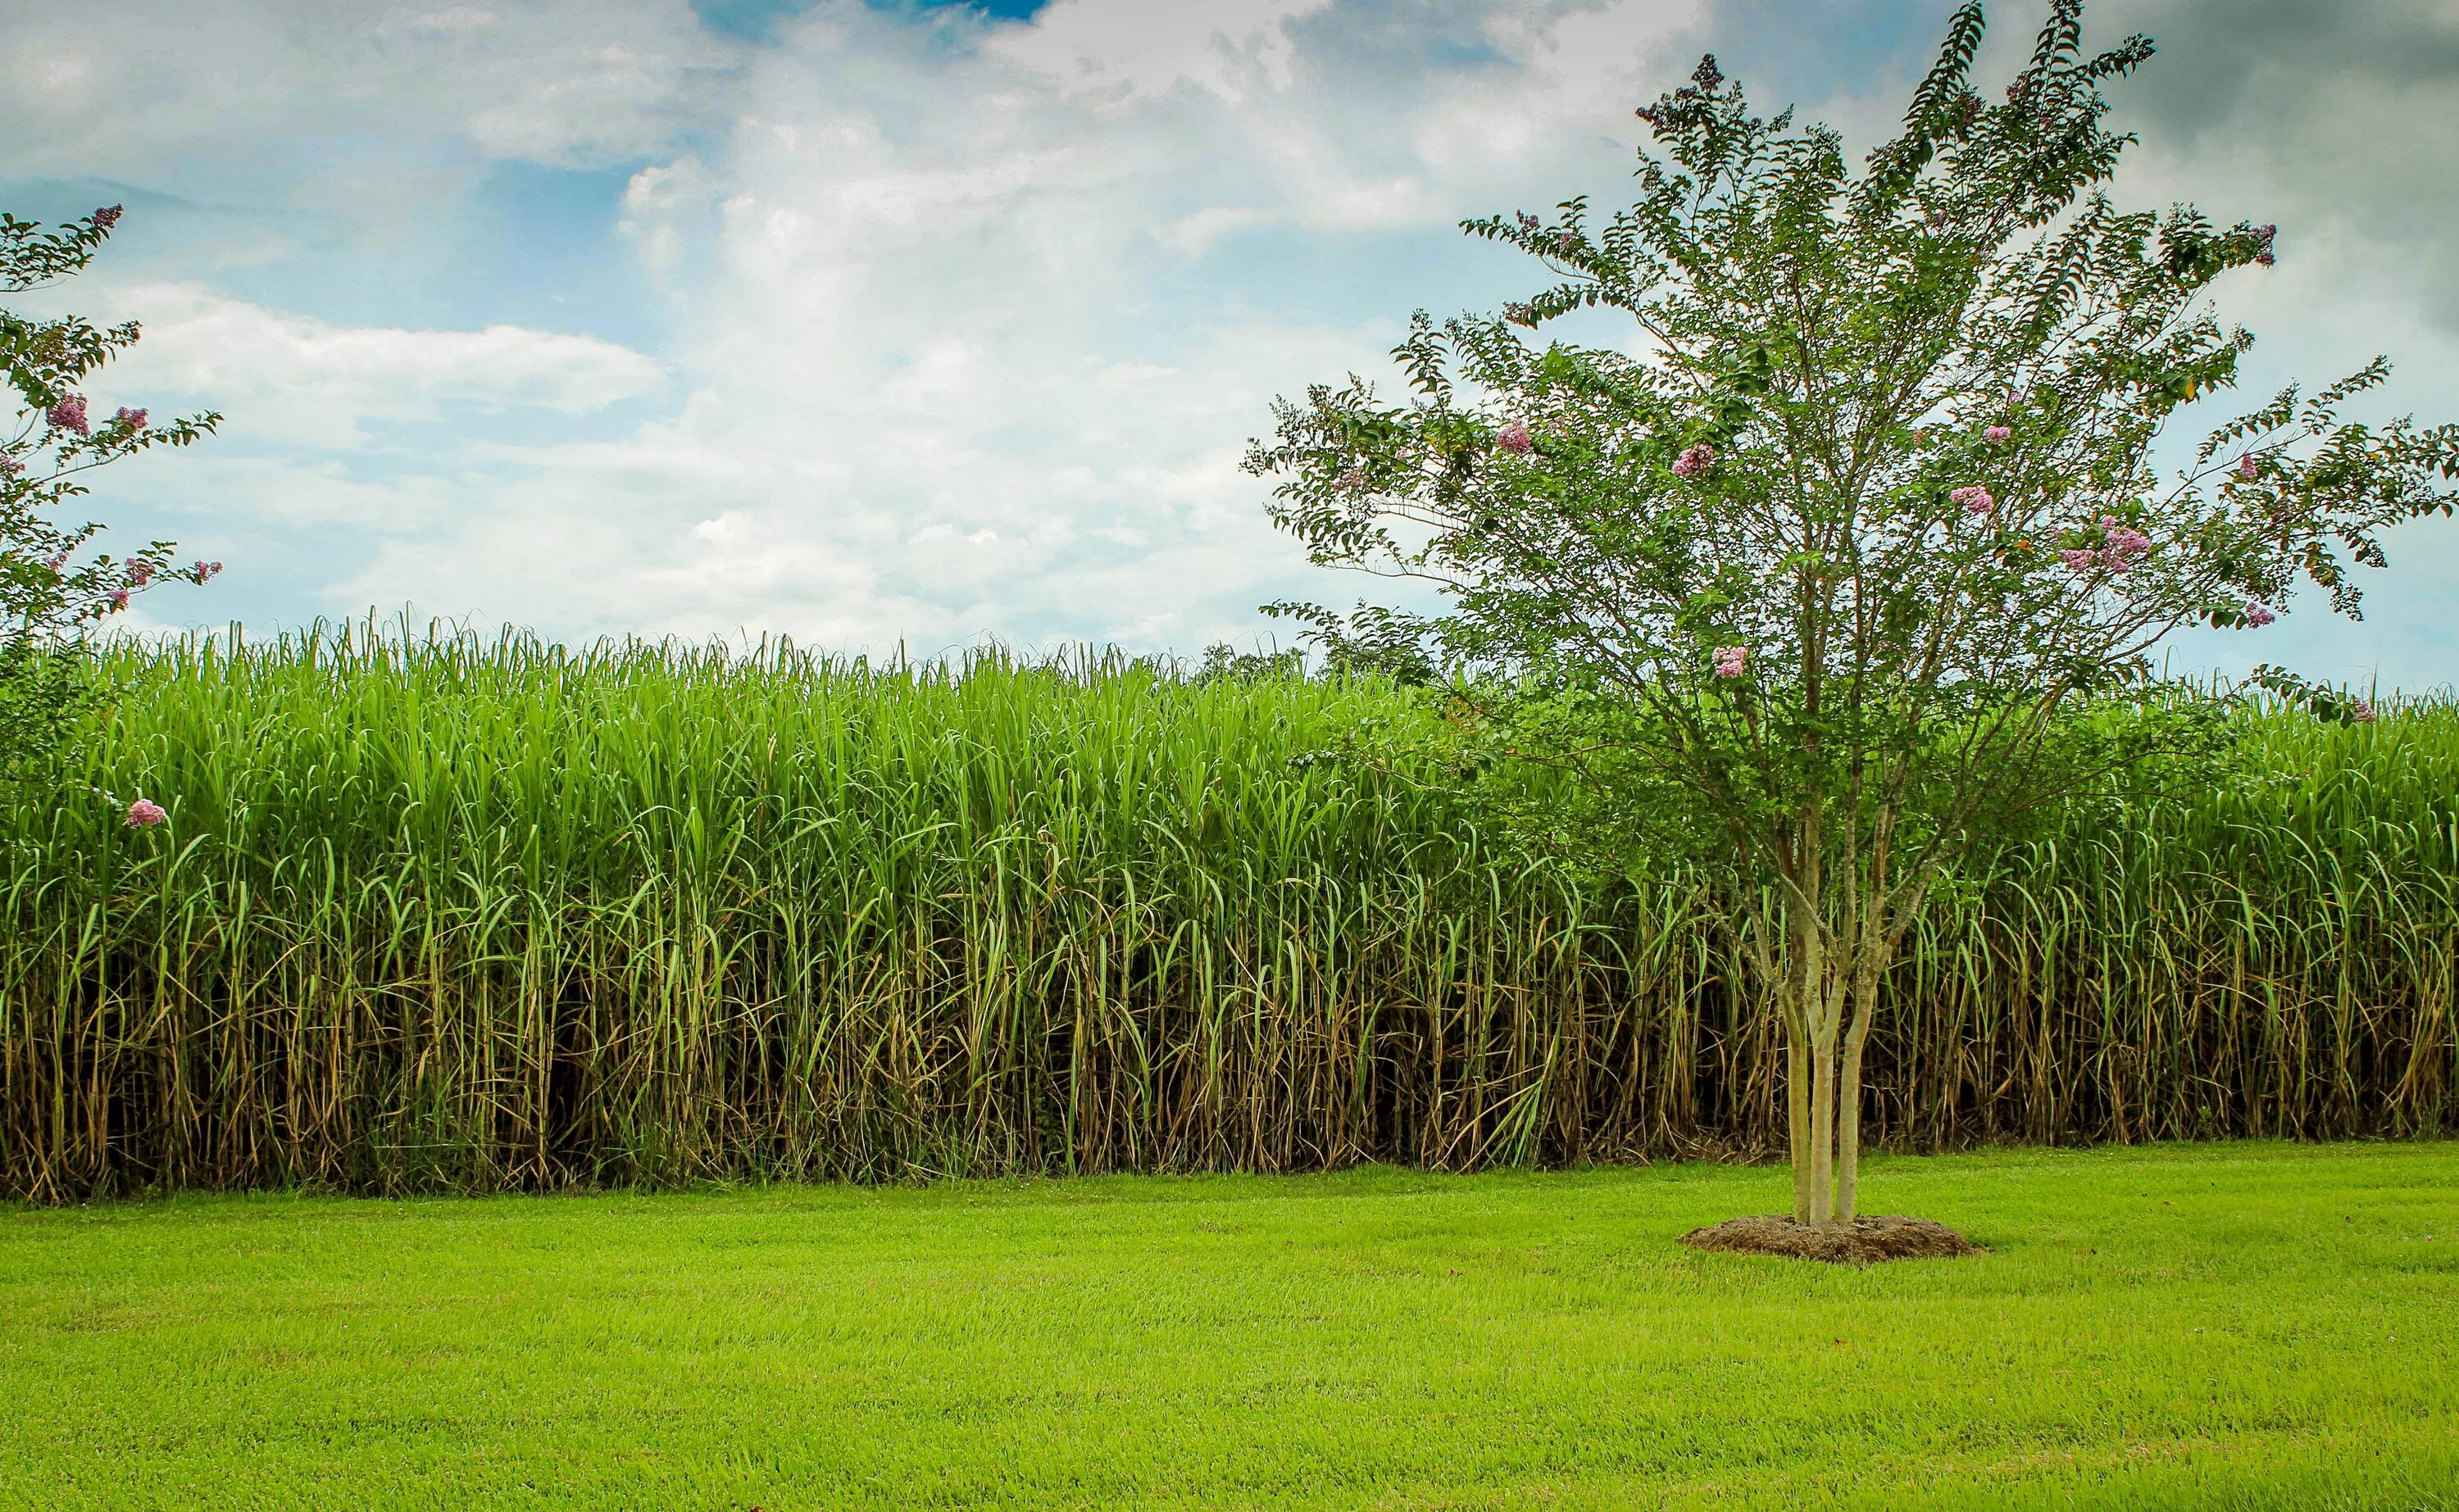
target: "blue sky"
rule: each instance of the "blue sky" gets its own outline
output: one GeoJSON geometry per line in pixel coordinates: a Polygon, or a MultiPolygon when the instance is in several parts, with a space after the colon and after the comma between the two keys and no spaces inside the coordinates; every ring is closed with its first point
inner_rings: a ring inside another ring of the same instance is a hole
{"type": "MultiPolygon", "coordinates": [[[[1354,370],[1374,376],[1411,308],[1491,307],[1526,290],[1508,254],[1457,234],[1460,217],[1621,191],[1635,140],[1630,113],[1711,50],[1764,101],[1793,101],[1865,138],[1893,120],[1949,6],[1936,0],[129,0],[96,15],[0,0],[13,12],[0,67],[1,208],[49,218],[129,206],[106,261],[57,304],[148,329],[97,401],[226,411],[221,439],[106,474],[95,509],[132,537],[170,536],[231,567],[211,589],[153,595],[150,623],[278,626],[373,609],[584,636],[787,634],[850,651],[1093,640],[1184,652],[1271,633],[1253,605],[1277,596],[1341,597],[1263,523],[1263,489],[1235,465],[1273,396],[1354,370]]],[[[2163,52],[2116,96],[2144,139],[2120,196],[2281,223],[2281,264],[2225,303],[2260,336],[2251,388],[2292,374],[2324,382],[2383,349],[2401,365],[2388,409],[2459,415],[2459,226],[2439,145],[2459,138],[2459,17],[2437,0],[2377,0],[2344,10],[2278,0],[2101,0],[2090,17],[2104,38],[2148,30],[2163,52]]],[[[2182,665],[2287,662],[2315,676],[2423,687],[2459,666],[2459,525],[2404,530],[2360,625],[2307,603],[2258,637],[2182,639],[2182,665]]],[[[2007,71],[2037,10],[2005,3],[1982,69],[2007,71]]]]}

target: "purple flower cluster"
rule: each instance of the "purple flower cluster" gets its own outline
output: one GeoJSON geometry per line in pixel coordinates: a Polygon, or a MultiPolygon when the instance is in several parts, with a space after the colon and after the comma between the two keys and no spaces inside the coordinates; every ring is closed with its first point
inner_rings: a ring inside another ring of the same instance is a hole
{"type": "Polygon", "coordinates": [[[133,587],[144,587],[150,580],[155,570],[150,563],[139,557],[131,556],[125,559],[124,568],[129,584],[133,587]]]}
{"type": "Polygon", "coordinates": [[[2120,524],[2112,516],[2102,516],[2106,544],[2104,556],[2112,559],[2113,568],[2119,562],[2129,562],[2149,553],[2153,544],[2149,537],[2132,528],[2120,524]]]}
{"type": "Polygon", "coordinates": [[[220,574],[223,569],[223,564],[219,561],[208,561],[200,559],[194,563],[192,569],[200,582],[209,580],[220,574]]]}
{"type": "Polygon", "coordinates": [[[1527,454],[1532,449],[1533,443],[1527,428],[1523,422],[1513,421],[1503,427],[1497,436],[1497,443],[1503,450],[1518,454],[1527,454]]]}
{"type": "Polygon", "coordinates": [[[124,587],[111,590],[107,593],[106,598],[114,611],[123,610],[127,607],[131,598],[131,591],[124,587]]]}
{"type": "Polygon", "coordinates": [[[102,229],[111,229],[121,217],[123,207],[118,204],[96,209],[90,218],[94,224],[102,229]]]}
{"type": "Polygon", "coordinates": [[[47,422],[53,428],[72,430],[80,435],[91,434],[86,401],[82,396],[71,394],[58,401],[46,411],[47,422]]]}
{"type": "Polygon", "coordinates": [[[0,477],[11,476],[25,471],[26,464],[15,456],[5,452],[0,452],[0,477]]]}
{"type": "Polygon", "coordinates": [[[1953,490],[1949,495],[1951,501],[1961,506],[1969,514],[1976,515],[1987,515],[1995,510],[1998,500],[1982,485],[1971,485],[1953,490]]]}
{"type": "Polygon", "coordinates": [[[2243,612],[2243,619],[2249,626],[2259,627],[2269,624],[2277,619],[2276,613],[2266,606],[2257,601],[2248,601],[2243,612]]]}
{"type": "Polygon", "coordinates": [[[2369,724],[2377,722],[2378,716],[2377,711],[2367,699],[2360,697],[2351,700],[2349,709],[2349,718],[2353,723],[2369,724]]]}
{"type": "Polygon", "coordinates": [[[1717,678],[1730,680],[1742,676],[1746,670],[1749,652],[1745,645],[1717,646],[1713,653],[1713,673],[1717,678]]]}
{"type": "Polygon", "coordinates": [[[2150,552],[2153,543],[2148,536],[2119,522],[2112,515],[2102,515],[2099,523],[2103,531],[2104,545],[2099,548],[2068,549],[2060,553],[2061,558],[2069,568],[2078,573],[2087,573],[2098,566],[2117,575],[2131,572],[2137,559],[2150,552]]]}
{"type": "Polygon", "coordinates": [[[2238,477],[2250,481],[2255,480],[2259,474],[2259,464],[2255,455],[2250,452],[2241,457],[2238,468],[2238,477]]]}
{"type": "Polygon", "coordinates": [[[1723,82],[1724,78],[1713,53],[1704,55],[1691,77],[1701,91],[1713,91],[1723,82]]]}
{"type": "MultiPolygon", "coordinates": [[[[1336,486],[1341,492],[1353,494],[1362,494],[1365,490],[1366,476],[1362,469],[1353,466],[1344,470],[1336,480],[1336,486]]],[[[205,564],[200,562],[197,565],[201,569],[205,564]]]]}
{"type": "Polygon", "coordinates": [[[1522,229],[1531,231],[1538,229],[1541,224],[1539,218],[1532,214],[1523,211],[1517,213],[1517,220],[1522,229]]]}
{"type": "Polygon", "coordinates": [[[160,806],[140,796],[130,804],[126,811],[125,824],[131,828],[143,828],[157,826],[165,822],[168,817],[167,811],[160,806]]]}
{"type": "Polygon", "coordinates": [[[2112,513],[2100,515],[2100,548],[2085,548],[2081,551],[2062,551],[2057,556],[2077,573],[2090,573],[2094,568],[2106,568],[2113,573],[2133,573],[2135,559],[2152,550],[2152,536],[2146,536],[2133,526],[2121,526],[2112,513]]]}
{"type": "Polygon", "coordinates": [[[2254,229],[2258,245],[2254,260],[2259,264],[2268,267],[2276,262],[2274,244],[2278,229],[2277,224],[2268,224],[2254,229]]]}
{"type": "Polygon", "coordinates": [[[1708,443],[1693,443],[1686,448],[1671,467],[1675,475],[1687,478],[1695,476],[1707,471],[1714,462],[1714,450],[1708,443]]]}
{"type": "Polygon", "coordinates": [[[2006,444],[2011,437],[2011,429],[2004,425],[1993,425],[1986,428],[1984,433],[1986,440],[1992,444],[2006,444]]]}
{"type": "Polygon", "coordinates": [[[146,427],[148,420],[148,411],[144,409],[133,409],[122,407],[116,411],[115,421],[125,426],[129,430],[141,430],[146,427]]]}

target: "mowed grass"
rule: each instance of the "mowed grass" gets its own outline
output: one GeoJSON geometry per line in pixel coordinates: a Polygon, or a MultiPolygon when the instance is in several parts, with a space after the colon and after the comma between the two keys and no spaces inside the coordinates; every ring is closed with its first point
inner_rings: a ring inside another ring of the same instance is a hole
{"type": "Polygon", "coordinates": [[[1691,1226],[1780,1204],[1782,1171],[1705,1166],[1439,1177],[1387,1168],[1292,1178],[1154,1178],[407,1201],[253,1196],[0,1214],[0,1503],[11,1507],[895,1507],[927,1506],[1614,1507],[1666,1505],[2459,1507],[2459,1144],[2299,1146],[2255,1144],[1873,1160],[1869,1206],[1950,1221],[1991,1247],[1985,1258],[1853,1270],[1692,1252],[1674,1242],[1691,1226]]]}

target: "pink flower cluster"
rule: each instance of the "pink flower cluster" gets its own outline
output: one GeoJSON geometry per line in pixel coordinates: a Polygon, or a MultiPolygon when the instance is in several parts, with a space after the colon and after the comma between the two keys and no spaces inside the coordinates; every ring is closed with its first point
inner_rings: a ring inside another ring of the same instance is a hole
{"type": "Polygon", "coordinates": [[[1518,224],[1524,230],[1535,231],[1540,227],[1541,223],[1539,217],[1524,211],[1517,212],[1518,224]]]}
{"type": "Polygon", "coordinates": [[[1514,421],[1503,426],[1498,433],[1497,442],[1503,450],[1518,454],[1525,454],[1531,451],[1533,444],[1527,427],[1522,422],[1514,421]]]}
{"type": "Polygon", "coordinates": [[[2259,464],[2255,455],[2249,452],[2240,460],[2238,470],[2238,477],[2250,481],[2256,479],[2259,474],[2259,464]]]}
{"type": "Polygon", "coordinates": [[[2276,262],[2274,244],[2278,229],[2277,224],[2267,224],[2254,229],[2258,246],[2254,259],[2259,264],[2268,267],[2276,262]]]}
{"type": "Polygon", "coordinates": [[[0,477],[11,476],[25,471],[26,464],[15,456],[5,452],[0,452],[0,477]]]}
{"type": "Polygon", "coordinates": [[[139,557],[131,556],[125,559],[124,566],[129,584],[133,587],[143,587],[150,581],[154,569],[150,563],[139,557]]]}
{"type": "Polygon", "coordinates": [[[131,598],[131,590],[123,587],[113,589],[107,593],[106,598],[114,611],[125,610],[131,598]]]}
{"type": "Polygon", "coordinates": [[[2100,567],[2117,575],[2130,572],[2137,559],[2150,552],[2153,544],[2148,536],[2118,522],[2113,515],[2103,515],[2100,520],[2105,543],[2101,548],[2070,549],[2060,552],[2061,558],[2069,568],[2078,573],[2085,573],[2100,567]]]}
{"type": "Polygon", "coordinates": [[[210,561],[200,559],[193,564],[193,570],[200,583],[208,580],[220,574],[223,569],[223,564],[220,560],[210,561]]]}
{"type": "Polygon", "coordinates": [[[1718,646],[1713,653],[1713,674],[1720,679],[1734,679],[1743,675],[1747,666],[1748,649],[1745,645],[1718,646]]]}
{"type": "Polygon", "coordinates": [[[129,828],[152,827],[164,823],[169,816],[162,807],[147,799],[140,797],[132,802],[127,808],[125,822],[129,828]]]}
{"type": "MultiPolygon", "coordinates": [[[[1362,469],[1353,466],[1346,469],[1338,475],[1335,486],[1342,492],[1353,494],[1364,493],[1366,484],[1366,476],[1362,469]]],[[[204,564],[200,562],[197,565],[201,569],[204,564]]]]}
{"type": "Polygon", "coordinates": [[[2378,713],[2368,700],[2361,697],[2350,700],[2349,717],[2353,723],[2369,724],[2377,722],[2378,713]]]}
{"type": "Polygon", "coordinates": [[[1953,490],[1949,495],[1951,501],[1961,506],[1968,513],[1975,515],[1986,515],[1994,511],[1998,502],[1984,486],[1972,485],[1953,490]]]}
{"type": "Polygon", "coordinates": [[[107,230],[114,226],[123,214],[123,207],[119,205],[114,205],[95,210],[90,219],[97,226],[107,230]]]}
{"type": "Polygon", "coordinates": [[[146,427],[148,419],[148,410],[144,409],[133,409],[122,407],[115,414],[115,421],[123,425],[132,430],[140,430],[146,427]]]}
{"type": "Polygon", "coordinates": [[[1707,471],[1713,463],[1714,452],[1712,446],[1704,442],[1692,444],[1682,452],[1671,468],[1675,475],[1687,478],[1695,476],[1707,471]]]}
{"type": "Polygon", "coordinates": [[[2269,624],[2277,619],[2276,613],[2260,602],[2249,601],[2243,610],[2243,619],[2248,625],[2258,627],[2269,624]]]}
{"type": "Polygon", "coordinates": [[[81,396],[71,394],[58,401],[46,411],[46,419],[53,428],[72,430],[81,435],[90,434],[86,400],[81,396]]]}
{"type": "Polygon", "coordinates": [[[2004,425],[1991,425],[1985,430],[1985,439],[1993,444],[2004,444],[2011,438],[2011,429],[2004,425]]]}

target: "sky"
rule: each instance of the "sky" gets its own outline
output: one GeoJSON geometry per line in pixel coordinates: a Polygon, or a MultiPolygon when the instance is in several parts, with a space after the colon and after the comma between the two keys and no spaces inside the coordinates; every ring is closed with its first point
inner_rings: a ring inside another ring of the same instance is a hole
{"type": "MultiPolygon", "coordinates": [[[[167,536],[229,567],[215,584],[149,594],[141,625],[277,628],[366,612],[558,636],[790,637],[832,651],[935,655],[993,639],[1038,651],[1087,640],[1194,656],[1210,642],[1271,643],[1266,599],[1355,598],[1266,524],[1267,485],[1237,466],[1274,397],[1355,372],[1382,381],[1411,310],[1495,309],[1541,282],[1514,252],[1460,234],[1461,218],[1626,193],[1641,125],[1631,116],[1711,51],[1754,94],[1877,140],[1929,61],[1949,0],[125,0],[104,9],[0,0],[0,210],[49,220],[124,203],[118,233],[91,273],[17,307],[143,323],[144,340],[95,382],[95,404],[226,414],[220,437],[97,473],[92,510],[124,541],[167,536]]],[[[2398,369],[2378,412],[2459,419],[2459,212],[2447,155],[2459,136],[2459,9],[2443,0],[2100,0],[2086,12],[2093,41],[2148,32],[2160,54],[2111,94],[2142,141],[2116,186],[2121,202],[2280,223],[2278,266],[2230,281],[2220,313],[2258,333],[2243,394],[2328,381],[2385,351],[2398,369]]],[[[2267,630],[2178,637],[2173,665],[2233,671],[2268,660],[2326,680],[2424,689],[2459,668],[2459,520],[2402,526],[2353,625],[2309,596],[2267,630]]],[[[2011,75],[2040,8],[1997,3],[1981,77],[2011,75]]]]}

